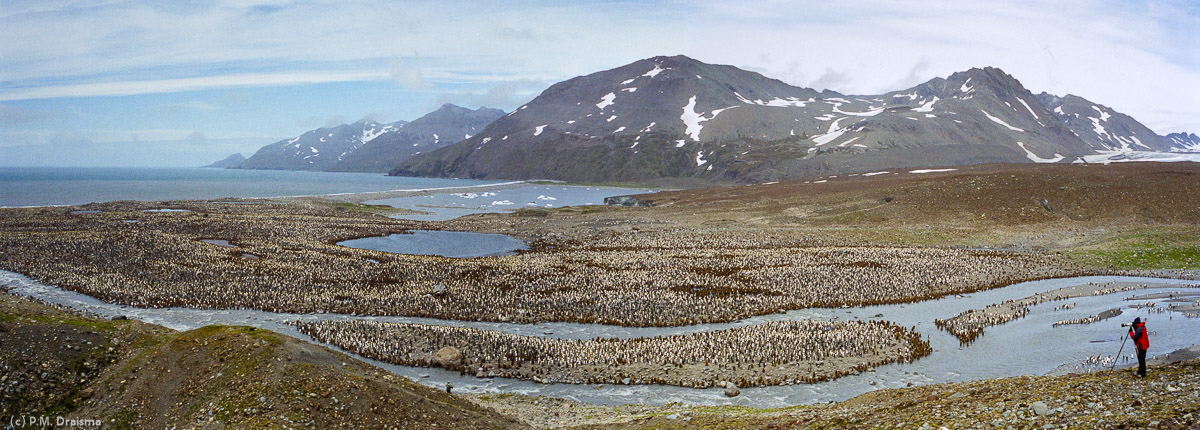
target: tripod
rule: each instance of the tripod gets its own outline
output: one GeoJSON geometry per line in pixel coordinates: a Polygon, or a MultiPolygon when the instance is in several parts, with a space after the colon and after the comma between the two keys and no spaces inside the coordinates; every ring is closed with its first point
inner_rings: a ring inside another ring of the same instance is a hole
{"type": "Polygon", "coordinates": [[[1114,369],[1118,359],[1121,357],[1121,353],[1123,352],[1123,347],[1125,343],[1128,338],[1127,336],[1123,336],[1123,340],[1121,346],[1117,355],[1114,359],[1112,366],[1110,367],[1110,371],[1114,369]]]}

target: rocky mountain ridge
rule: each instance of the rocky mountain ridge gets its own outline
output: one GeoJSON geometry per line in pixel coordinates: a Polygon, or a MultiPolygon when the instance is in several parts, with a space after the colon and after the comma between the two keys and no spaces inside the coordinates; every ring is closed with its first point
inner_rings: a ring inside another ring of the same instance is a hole
{"type": "Polygon", "coordinates": [[[245,161],[247,159],[239,153],[235,153],[221,160],[219,160],[208,165],[201,166],[207,168],[229,168],[237,165],[245,161]]]}
{"type": "Polygon", "coordinates": [[[312,130],[294,138],[283,140],[264,146],[248,159],[231,167],[241,169],[342,171],[385,172],[397,164],[415,155],[443,147],[468,137],[502,115],[503,111],[484,107],[472,110],[446,103],[438,109],[411,122],[404,121],[381,123],[365,119],[354,123],[312,130]]]}
{"type": "Polygon", "coordinates": [[[650,58],[555,84],[529,102],[462,142],[408,159],[389,173],[394,175],[516,179],[543,178],[577,181],[600,181],[674,177],[696,177],[750,182],[917,167],[996,163],[1085,162],[1084,157],[1138,151],[1168,151],[1180,145],[1158,136],[1129,116],[1076,96],[1034,95],[1016,79],[997,68],[977,68],[934,79],[908,89],[877,95],[850,95],[798,87],[737,67],[707,64],[684,56],[650,58]]]}
{"type": "Polygon", "coordinates": [[[1193,133],[1188,133],[1178,132],[1165,135],[1163,138],[1170,142],[1171,146],[1170,150],[1176,152],[1200,152],[1200,136],[1193,133]]]}

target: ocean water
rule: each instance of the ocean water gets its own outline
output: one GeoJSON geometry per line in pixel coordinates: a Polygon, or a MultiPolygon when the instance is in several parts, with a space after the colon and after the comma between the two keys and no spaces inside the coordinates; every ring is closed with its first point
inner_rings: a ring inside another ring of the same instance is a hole
{"type": "Polygon", "coordinates": [[[119,200],[159,201],[164,200],[271,197],[301,195],[435,188],[480,185],[500,182],[463,179],[392,177],[377,173],[351,173],[217,169],[209,168],[106,168],[0,167],[0,207],[72,205],[119,200]]]}

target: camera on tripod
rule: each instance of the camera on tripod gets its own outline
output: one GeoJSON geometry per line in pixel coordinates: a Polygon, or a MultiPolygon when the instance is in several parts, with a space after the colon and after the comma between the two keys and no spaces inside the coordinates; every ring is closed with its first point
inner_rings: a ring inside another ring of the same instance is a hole
{"type": "Polygon", "coordinates": [[[1130,323],[1125,323],[1121,324],[1121,327],[1130,327],[1134,324],[1130,323]]]}

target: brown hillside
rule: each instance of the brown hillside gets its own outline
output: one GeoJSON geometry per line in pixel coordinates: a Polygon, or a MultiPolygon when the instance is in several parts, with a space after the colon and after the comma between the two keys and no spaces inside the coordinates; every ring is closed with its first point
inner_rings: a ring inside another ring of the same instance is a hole
{"type": "Polygon", "coordinates": [[[483,429],[525,427],[520,423],[458,397],[413,382],[334,351],[273,332],[245,327],[210,326],[182,333],[134,321],[110,321],[85,317],[0,293],[0,359],[7,382],[0,400],[3,415],[65,416],[77,419],[102,419],[105,428],[443,428],[483,429]]]}
{"type": "Polygon", "coordinates": [[[651,202],[667,214],[673,212],[739,218],[758,223],[844,224],[941,224],[951,226],[969,226],[983,224],[1018,225],[1059,221],[1162,224],[1175,223],[1200,224],[1200,163],[1127,163],[1107,165],[991,165],[964,167],[948,172],[916,174],[901,170],[873,176],[834,177],[745,186],[675,191],[638,196],[640,200],[651,202]]]}

